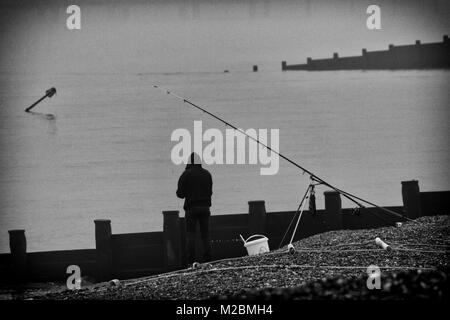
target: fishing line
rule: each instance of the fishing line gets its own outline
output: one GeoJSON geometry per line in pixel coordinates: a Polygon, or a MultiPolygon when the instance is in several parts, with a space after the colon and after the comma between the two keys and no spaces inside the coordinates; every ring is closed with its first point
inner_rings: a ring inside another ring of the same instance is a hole
{"type": "Polygon", "coordinates": [[[197,109],[202,111],[207,114],[219,121],[239,132],[267,149],[303,171],[303,173],[307,173],[310,175],[311,179],[315,181],[325,185],[341,194],[346,198],[359,206],[359,207],[364,208],[364,206],[358,201],[360,201],[373,206],[381,210],[406,220],[415,221],[393,211],[379,206],[375,204],[364,199],[342,190],[330,184],[316,175],[312,172],[277,151],[268,146],[252,136],[223,119],[183,97],[180,96],[169,90],[163,88],[157,85],[153,85],[153,87],[173,96],[197,109]]]}
{"type": "MultiPolygon", "coordinates": [[[[185,276],[220,271],[245,269],[262,268],[282,268],[286,269],[305,268],[345,269],[367,269],[367,266],[347,266],[325,265],[321,265],[273,264],[268,265],[266,264],[236,266],[224,267],[212,267],[216,264],[239,260],[260,259],[270,256],[286,254],[289,251],[276,251],[272,252],[269,252],[262,255],[251,257],[247,256],[243,257],[227,258],[213,261],[200,266],[197,270],[189,268],[170,272],[132,282],[126,283],[123,285],[129,286],[177,276],[185,276]]],[[[300,248],[296,249],[297,252],[306,253],[326,253],[337,254],[345,252],[384,252],[384,249],[343,249],[331,250],[326,247],[320,248],[300,248]]],[[[406,249],[394,247],[393,251],[442,254],[448,254],[448,250],[433,250],[411,249],[406,249]]],[[[424,270],[435,269],[436,267],[395,266],[394,266],[384,266],[380,269],[413,269],[424,270]]],[[[367,242],[362,242],[332,245],[333,247],[346,246],[359,246],[373,243],[373,241],[365,241],[367,242]]],[[[435,244],[419,244],[426,246],[435,244]]],[[[400,243],[389,242],[393,244],[398,244],[400,243]]]]}
{"type": "Polygon", "coordinates": [[[371,214],[380,220],[381,220],[385,223],[389,225],[393,223],[392,222],[387,220],[381,216],[379,216],[377,212],[372,211],[371,212],[369,208],[363,208],[365,209],[371,214]]]}
{"type": "MultiPolygon", "coordinates": [[[[201,269],[196,271],[179,273],[167,274],[155,277],[149,278],[134,282],[124,284],[125,287],[131,286],[152,281],[157,280],[179,276],[183,277],[188,276],[217,272],[238,270],[253,269],[259,269],[257,268],[266,269],[274,268],[281,269],[313,269],[317,268],[326,269],[348,269],[352,270],[358,269],[367,270],[367,266],[349,266],[327,265],[306,265],[290,264],[286,265],[280,264],[270,264],[264,265],[247,265],[243,266],[227,267],[207,269],[201,269]]],[[[380,269],[396,270],[400,269],[409,270],[436,270],[436,267],[425,267],[403,266],[381,266],[380,269]]],[[[107,288],[103,289],[107,291],[107,288]]]]}
{"type": "Polygon", "coordinates": [[[432,244],[414,243],[402,243],[392,242],[388,241],[391,243],[395,245],[406,246],[422,246],[439,247],[449,247],[450,245],[448,244],[432,244]]]}

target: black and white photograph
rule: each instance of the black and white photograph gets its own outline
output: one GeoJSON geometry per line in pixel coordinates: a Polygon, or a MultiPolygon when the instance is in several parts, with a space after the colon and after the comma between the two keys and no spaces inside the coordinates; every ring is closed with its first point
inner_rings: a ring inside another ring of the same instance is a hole
{"type": "Polygon", "coordinates": [[[0,0],[0,300],[0,304],[79,303],[107,302],[109,307],[131,301],[158,306],[161,317],[217,318],[276,317],[287,311],[296,313],[312,302],[320,312],[331,302],[398,306],[408,302],[442,305],[449,303],[450,249],[450,2],[446,0],[166,0],[0,0]]]}

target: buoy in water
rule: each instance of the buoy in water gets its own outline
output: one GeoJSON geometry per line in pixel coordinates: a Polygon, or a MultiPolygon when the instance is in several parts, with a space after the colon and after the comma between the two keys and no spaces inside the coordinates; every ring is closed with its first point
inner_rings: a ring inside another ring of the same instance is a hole
{"type": "Polygon", "coordinates": [[[25,112],[30,113],[31,110],[39,103],[43,100],[48,97],[50,98],[54,95],[56,94],[56,89],[57,88],[53,87],[47,90],[46,91],[45,95],[38,100],[26,109],[25,108],[25,112]]]}

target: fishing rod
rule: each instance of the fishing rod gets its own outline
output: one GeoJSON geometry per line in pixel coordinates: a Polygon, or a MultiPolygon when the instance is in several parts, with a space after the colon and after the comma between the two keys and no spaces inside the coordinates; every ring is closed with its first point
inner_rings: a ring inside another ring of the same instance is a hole
{"type": "Polygon", "coordinates": [[[406,217],[405,217],[400,214],[388,209],[379,206],[362,198],[356,196],[352,194],[342,190],[334,186],[322,179],[312,172],[275,150],[260,141],[252,136],[223,119],[209,111],[199,106],[185,98],[169,90],[163,88],[157,85],[153,85],[153,87],[162,91],[177,98],[178,99],[207,114],[219,121],[248,137],[250,139],[263,146],[269,150],[301,170],[305,173],[309,174],[311,179],[321,184],[325,185],[339,193],[343,195],[343,196],[357,205],[361,208],[365,208],[366,207],[356,200],[358,200],[373,206],[383,211],[387,212],[396,216],[400,218],[410,220],[410,221],[415,221],[406,217]]]}

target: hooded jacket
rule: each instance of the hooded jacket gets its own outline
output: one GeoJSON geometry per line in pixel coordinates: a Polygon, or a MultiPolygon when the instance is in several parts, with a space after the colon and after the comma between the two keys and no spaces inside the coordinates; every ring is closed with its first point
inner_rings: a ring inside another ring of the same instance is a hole
{"type": "Polygon", "coordinates": [[[183,206],[184,210],[189,210],[193,207],[211,207],[212,185],[212,178],[210,173],[199,164],[188,164],[184,172],[180,177],[178,182],[177,197],[186,199],[183,206]]]}

